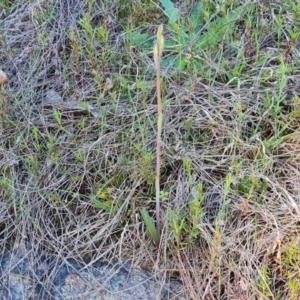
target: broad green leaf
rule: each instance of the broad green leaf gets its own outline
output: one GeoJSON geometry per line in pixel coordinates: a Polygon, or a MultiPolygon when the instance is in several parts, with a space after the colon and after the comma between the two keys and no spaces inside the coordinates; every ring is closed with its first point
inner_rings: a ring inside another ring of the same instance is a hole
{"type": "Polygon", "coordinates": [[[175,60],[174,65],[175,69],[180,71],[184,70],[187,65],[187,59],[185,57],[181,56],[182,57],[179,57],[175,60]]]}
{"type": "Polygon", "coordinates": [[[204,19],[201,15],[201,11],[203,7],[203,5],[202,1],[199,1],[195,6],[191,12],[190,19],[191,23],[192,23],[194,28],[198,26],[201,26],[205,21],[204,19]]]}
{"type": "Polygon", "coordinates": [[[174,48],[178,45],[177,42],[169,40],[165,40],[165,48],[174,48]]]}
{"type": "Polygon", "coordinates": [[[185,56],[181,56],[181,57],[177,55],[170,55],[162,60],[161,64],[163,68],[170,67],[170,66],[179,71],[180,71],[184,70],[187,65],[188,61],[188,60],[185,56]]]}
{"type": "Polygon", "coordinates": [[[170,66],[171,63],[173,66],[175,59],[176,61],[176,55],[169,55],[169,56],[163,59],[162,58],[161,65],[164,69],[165,68],[170,66]]]}
{"type": "Polygon", "coordinates": [[[144,208],[140,210],[142,217],[149,232],[157,247],[158,246],[159,246],[160,241],[159,236],[152,218],[149,215],[146,209],[144,208]]]}
{"type": "Polygon", "coordinates": [[[131,32],[126,35],[126,39],[134,46],[139,46],[143,45],[143,48],[147,48],[152,47],[153,43],[153,37],[151,40],[149,34],[147,33],[131,32]]]}
{"type": "Polygon", "coordinates": [[[179,16],[179,12],[177,8],[175,8],[174,3],[169,0],[160,0],[160,1],[164,8],[164,12],[165,14],[169,19],[169,23],[174,23],[178,20],[179,16]]]}

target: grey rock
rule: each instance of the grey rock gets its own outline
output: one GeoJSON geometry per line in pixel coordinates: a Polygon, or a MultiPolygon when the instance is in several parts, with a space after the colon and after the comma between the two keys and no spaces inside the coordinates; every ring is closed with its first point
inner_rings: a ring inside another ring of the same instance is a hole
{"type": "Polygon", "coordinates": [[[164,282],[153,274],[144,270],[132,269],[130,263],[126,262],[122,263],[116,262],[105,262],[92,266],[87,267],[71,259],[63,259],[43,254],[37,255],[36,252],[28,250],[15,253],[11,253],[7,251],[0,256],[0,299],[3,300],[68,300],[79,300],[83,299],[94,300],[98,300],[102,299],[107,300],[148,300],[161,299],[165,300],[170,299],[185,299],[181,282],[173,280],[169,280],[164,282]]]}

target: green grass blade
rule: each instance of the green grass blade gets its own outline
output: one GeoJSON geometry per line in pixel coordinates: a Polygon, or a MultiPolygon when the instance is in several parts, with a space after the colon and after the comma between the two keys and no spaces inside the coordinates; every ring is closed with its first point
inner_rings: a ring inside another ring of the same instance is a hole
{"type": "Polygon", "coordinates": [[[149,215],[146,209],[144,208],[140,210],[141,214],[146,226],[157,247],[159,247],[159,245],[160,241],[159,236],[152,218],[149,215]]]}
{"type": "Polygon", "coordinates": [[[91,199],[93,200],[94,205],[98,208],[105,210],[105,211],[113,214],[114,216],[116,213],[116,209],[114,207],[106,205],[106,204],[95,198],[91,199]]]}

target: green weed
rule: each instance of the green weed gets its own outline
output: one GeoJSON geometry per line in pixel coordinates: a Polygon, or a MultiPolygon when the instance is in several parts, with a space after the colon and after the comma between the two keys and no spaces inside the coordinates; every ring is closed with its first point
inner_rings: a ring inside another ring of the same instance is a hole
{"type": "Polygon", "coordinates": [[[256,280],[256,284],[260,289],[260,290],[265,297],[272,297],[273,295],[271,292],[270,287],[271,281],[269,277],[269,271],[267,266],[262,266],[261,270],[260,271],[260,278],[256,280]]]}

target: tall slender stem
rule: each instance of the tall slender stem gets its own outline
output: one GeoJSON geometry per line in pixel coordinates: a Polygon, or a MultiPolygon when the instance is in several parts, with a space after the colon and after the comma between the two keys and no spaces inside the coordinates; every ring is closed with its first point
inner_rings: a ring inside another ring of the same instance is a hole
{"type": "Polygon", "coordinates": [[[160,25],[157,32],[157,41],[155,45],[153,50],[154,54],[154,59],[156,70],[156,79],[157,101],[158,112],[157,131],[157,136],[156,159],[156,179],[155,183],[156,189],[156,227],[157,233],[160,240],[160,182],[161,152],[161,134],[162,130],[163,116],[161,96],[161,89],[160,68],[161,60],[164,44],[163,30],[163,26],[160,25]]]}
{"type": "Polygon", "coordinates": [[[157,231],[160,238],[160,177],[161,157],[160,159],[161,151],[161,136],[162,126],[163,116],[161,98],[160,77],[160,66],[156,68],[157,84],[157,99],[158,111],[157,132],[157,137],[156,158],[156,223],[157,231]]]}

